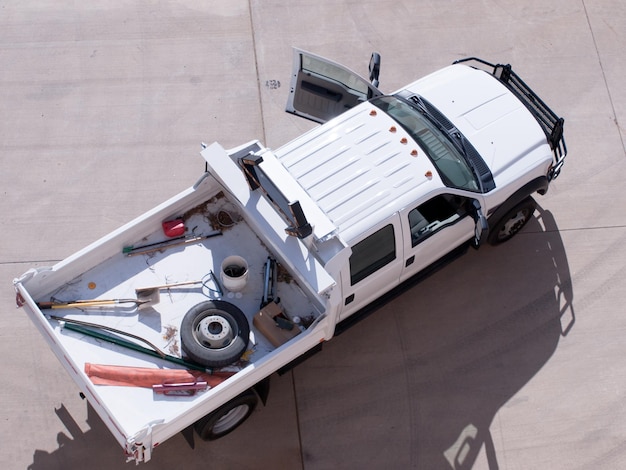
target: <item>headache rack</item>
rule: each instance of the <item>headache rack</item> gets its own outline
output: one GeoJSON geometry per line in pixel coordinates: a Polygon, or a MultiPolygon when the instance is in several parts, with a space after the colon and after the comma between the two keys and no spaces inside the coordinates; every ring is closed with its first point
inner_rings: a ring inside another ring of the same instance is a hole
{"type": "Polygon", "coordinates": [[[563,165],[567,150],[563,134],[564,119],[556,115],[539,97],[512,69],[511,65],[496,64],[495,65],[476,57],[470,57],[455,61],[454,64],[460,63],[473,62],[472,66],[486,71],[495,77],[509,89],[529,110],[540,125],[546,135],[549,144],[554,154],[554,162],[548,175],[549,179],[553,179],[558,176],[563,165]]]}

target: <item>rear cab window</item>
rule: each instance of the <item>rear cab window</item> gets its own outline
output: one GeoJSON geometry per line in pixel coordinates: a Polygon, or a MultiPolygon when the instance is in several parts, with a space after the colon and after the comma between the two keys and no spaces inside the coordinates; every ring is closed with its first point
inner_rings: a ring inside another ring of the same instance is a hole
{"type": "Polygon", "coordinates": [[[350,275],[351,285],[354,285],[372,274],[396,259],[396,247],[394,229],[393,225],[389,224],[356,244],[352,248],[352,254],[349,261],[350,267],[350,275]]]}

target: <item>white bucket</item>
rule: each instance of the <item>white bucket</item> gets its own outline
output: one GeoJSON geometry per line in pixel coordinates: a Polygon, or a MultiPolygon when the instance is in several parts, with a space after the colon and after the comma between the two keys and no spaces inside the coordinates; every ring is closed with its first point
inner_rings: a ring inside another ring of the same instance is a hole
{"type": "Polygon", "coordinates": [[[245,259],[241,256],[233,255],[234,256],[229,256],[222,262],[220,274],[223,286],[228,290],[232,292],[237,292],[243,290],[247,282],[248,274],[248,265],[245,259]]]}

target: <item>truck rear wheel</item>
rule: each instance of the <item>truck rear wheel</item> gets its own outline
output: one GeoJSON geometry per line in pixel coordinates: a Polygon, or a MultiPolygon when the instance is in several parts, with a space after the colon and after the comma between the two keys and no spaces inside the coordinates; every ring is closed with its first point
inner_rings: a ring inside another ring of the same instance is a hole
{"type": "Polygon", "coordinates": [[[244,313],[238,307],[228,302],[216,300],[199,303],[189,310],[183,319],[180,331],[182,348],[191,360],[208,367],[222,367],[230,364],[238,360],[246,349],[249,341],[250,327],[244,313]]]}
{"type": "Polygon", "coordinates": [[[492,245],[496,245],[504,242],[510,239],[522,229],[531,218],[536,208],[536,201],[530,196],[515,206],[508,212],[490,229],[490,233],[488,241],[492,245]]]}
{"type": "Polygon", "coordinates": [[[258,403],[258,397],[254,391],[249,390],[242,394],[217,409],[196,422],[193,427],[201,438],[206,441],[219,439],[231,432],[247,420],[255,409],[258,403]]]}

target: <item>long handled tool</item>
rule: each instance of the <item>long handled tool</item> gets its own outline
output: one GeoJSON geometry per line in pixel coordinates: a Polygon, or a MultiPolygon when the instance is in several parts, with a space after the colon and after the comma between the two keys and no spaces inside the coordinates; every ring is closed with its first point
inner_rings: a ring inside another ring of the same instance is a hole
{"type": "Polygon", "coordinates": [[[77,300],[64,302],[58,301],[42,302],[38,302],[37,305],[40,309],[55,309],[78,308],[101,307],[111,305],[117,305],[129,303],[134,303],[137,307],[140,310],[156,304],[160,301],[160,295],[158,290],[155,290],[139,299],[105,299],[77,300]]]}
{"type": "Polygon", "coordinates": [[[183,286],[194,285],[203,283],[203,280],[194,280],[190,281],[186,281],[167,284],[157,285],[148,287],[144,287],[135,289],[135,291],[138,297],[141,295],[146,295],[146,293],[154,291],[158,291],[162,289],[169,289],[175,287],[179,287],[183,286]]]}
{"type": "Polygon", "coordinates": [[[201,284],[210,291],[217,292],[221,297],[223,294],[220,284],[212,270],[202,278],[202,279],[165,284],[139,288],[135,289],[135,292],[138,299],[147,299],[151,298],[161,290],[184,286],[201,284]],[[215,282],[217,289],[213,289],[206,285],[212,280],[215,282]]]}
{"type": "Polygon", "coordinates": [[[177,237],[173,239],[160,242],[152,243],[147,245],[135,247],[136,246],[128,246],[123,248],[123,254],[127,256],[133,256],[154,253],[171,247],[175,247],[191,243],[195,243],[209,238],[222,235],[222,232],[214,232],[207,235],[188,237],[177,237]]]}

